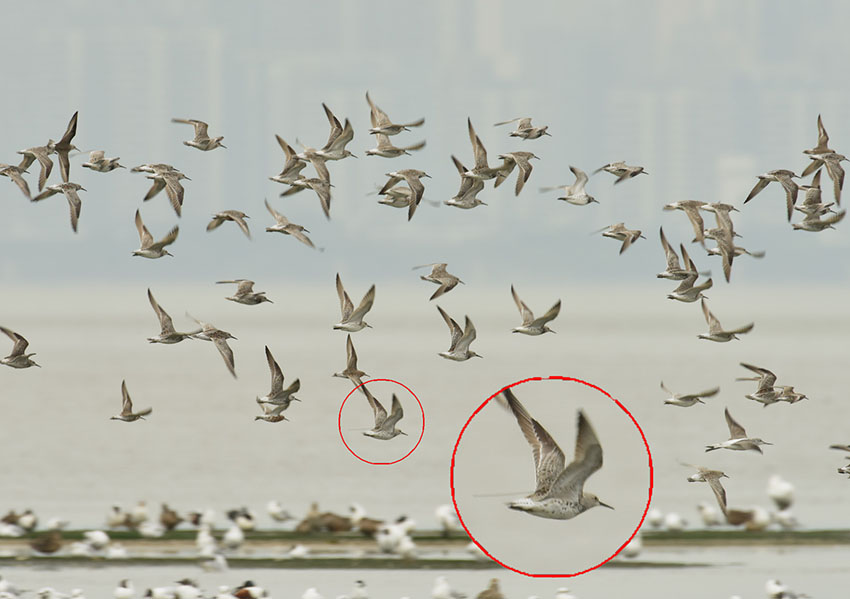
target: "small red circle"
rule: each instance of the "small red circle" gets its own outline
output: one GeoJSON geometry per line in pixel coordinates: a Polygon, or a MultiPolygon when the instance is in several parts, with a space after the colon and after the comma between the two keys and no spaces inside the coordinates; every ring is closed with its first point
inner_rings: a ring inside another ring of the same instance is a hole
{"type": "Polygon", "coordinates": [[[620,402],[603,389],[593,384],[578,378],[557,376],[533,377],[517,381],[504,387],[486,399],[472,414],[463,426],[455,443],[452,454],[450,474],[450,481],[452,501],[459,520],[469,537],[482,552],[505,568],[523,575],[536,578],[567,578],[582,575],[598,568],[608,562],[621,552],[635,537],[643,524],[650,506],[654,485],[654,470],[651,452],[643,430],[629,410],[620,402]],[[589,568],[578,572],[566,574],[532,574],[510,566],[502,562],[489,553],[474,537],[464,521],[457,504],[455,489],[455,463],[458,447],[463,436],[472,420],[484,407],[491,400],[506,389],[531,381],[542,381],[544,380],[556,380],[576,382],[592,388],[602,393],[614,402],[629,418],[639,433],[647,453],[649,474],[649,484],[647,501],[639,523],[630,536],[616,551],[603,561],[589,568]]]}
{"type": "Polygon", "coordinates": [[[408,387],[397,380],[386,378],[370,379],[353,388],[344,399],[340,407],[338,415],[338,428],[340,437],[347,450],[355,457],[363,462],[373,465],[388,465],[395,464],[402,461],[412,454],[418,447],[424,435],[425,425],[425,415],[423,406],[417,395],[408,387]],[[375,462],[364,459],[352,450],[345,440],[342,430],[341,420],[342,418],[342,411],[347,401],[360,387],[372,382],[389,382],[401,386],[411,394],[417,402],[420,410],[422,421],[422,426],[419,437],[415,445],[407,454],[396,460],[389,462],[375,462]]]}

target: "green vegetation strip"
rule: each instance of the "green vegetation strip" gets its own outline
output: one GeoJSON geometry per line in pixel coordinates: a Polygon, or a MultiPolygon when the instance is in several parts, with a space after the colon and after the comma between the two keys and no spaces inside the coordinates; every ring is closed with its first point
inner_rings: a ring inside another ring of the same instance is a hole
{"type": "Polygon", "coordinates": [[[660,546],[665,545],[841,545],[850,544],[850,530],[817,530],[771,531],[720,530],[696,530],[679,532],[661,531],[647,531],[642,534],[644,545],[660,546]]]}
{"type": "MultiPolygon", "coordinates": [[[[388,569],[473,570],[502,568],[497,562],[462,559],[423,559],[413,560],[394,558],[331,558],[286,559],[264,558],[232,558],[227,561],[231,568],[327,569],[388,569]]],[[[104,559],[66,556],[0,557],[0,564],[5,566],[34,564],[43,565],[90,567],[162,566],[187,565],[199,566],[204,560],[188,557],[157,557],[108,560],[104,559]]],[[[711,564],[700,563],[612,560],[604,565],[608,568],[627,568],[625,569],[707,567],[711,564]]]]}

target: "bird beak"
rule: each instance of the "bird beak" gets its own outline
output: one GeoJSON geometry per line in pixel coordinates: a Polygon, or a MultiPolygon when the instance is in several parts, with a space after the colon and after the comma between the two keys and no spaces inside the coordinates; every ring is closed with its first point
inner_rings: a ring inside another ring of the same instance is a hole
{"type": "Polygon", "coordinates": [[[431,176],[427,174],[422,175],[425,177],[431,178],[431,176]]]}
{"type": "Polygon", "coordinates": [[[227,149],[227,146],[223,144],[219,144],[220,147],[223,148],[227,149]]]}
{"type": "Polygon", "coordinates": [[[605,507],[609,509],[614,510],[615,508],[609,505],[602,502],[598,502],[600,506],[605,507]]]}

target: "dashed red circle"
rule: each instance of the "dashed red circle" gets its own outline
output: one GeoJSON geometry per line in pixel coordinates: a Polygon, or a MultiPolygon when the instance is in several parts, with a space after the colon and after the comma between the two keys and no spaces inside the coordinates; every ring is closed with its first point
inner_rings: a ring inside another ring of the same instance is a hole
{"type": "Polygon", "coordinates": [[[397,380],[386,378],[370,379],[353,388],[346,396],[341,405],[338,414],[338,428],[340,437],[347,450],[355,457],[361,461],[373,465],[390,465],[398,463],[402,461],[412,454],[418,447],[424,435],[425,425],[425,415],[423,406],[417,395],[408,387],[397,380]],[[360,387],[372,382],[389,382],[400,386],[410,393],[416,401],[420,410],[422,421],[422,426],[418,440],[412,449],[403,456],[396,460],[388,462],[378,462],[366,460],[355,452],[351,448],[347,443],[343,434],[341,421],[343,408],[348,400],[360,387]]]}
{"type": "Polygon", "coordinates": [[[651,452],[643,430],[629,410],[618,400],[598,386],[578,378],[557,376],[533,377],[517,381],[500,389],[485,400],[472,414],[463,426],[455,443],[452,455],[450,473],[450,481],[452,501],[459,520],[464,529],[470,538],[481,551],[491,559],[505,568],[528,577],[541,578],[565,578],[578,576],[587,573],[600,567],[618,555],[635,537],[643,524],[650,506],[654,485],[654,470],[651,452]],[[621,544],[619,548],[606,559],[591,567],[578,572],[565,574],[534,574],[517,569],[499,560],[489,553],[485,547],[476,540],[464,521],[457,504],[455,489],[455,463],[457,451],[461,440],[467,428],[476,415],[484,408],[487,403],[506,389],[531,381],[543,381],[546,380],[559,380],[579,383],[599,391],[614,402],[629,418],[639,433],[647,453],[649,477],[648,497],[640,521],[630,536],[621,544]]]}

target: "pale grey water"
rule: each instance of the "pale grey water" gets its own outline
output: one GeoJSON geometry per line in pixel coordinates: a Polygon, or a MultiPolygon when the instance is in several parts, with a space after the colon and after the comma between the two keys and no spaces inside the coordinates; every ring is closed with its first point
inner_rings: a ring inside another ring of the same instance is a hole
{"type": "MultiPolygon", "coordinates": [[[[337,428],[338,407],[349,390],[349,382],[329,376],[345,365],[344,334],[330,329],[339,314],[334,289],[263,287],[277,303],[248,307],[226,302],[220,285],[157,287],[155,295],[179,326],[188,326],[184,309],[233,333],[238,380],[231,379],[212,344],[192,340],[173,346],[150,345],[143,339],[158,329],[143,288],[115,287],[4,289],[2,302],[28,337],[44,368],[25,371],[4,370],[2,455],[10,467],[4,477],[2,508],[33,507],[42,517],[63,516],[75,527],[100,527],[110,504],[130,505],[144,498],[154,507],[163,501],[180,510],[249,506],[260,515],[260,526],[270,526],[264,502],[275,497],[298,515],[315,499],[324,508],[343,513],[353,500],[363,504],[371,515],[390,518],[405,513],[427,529],[435,526],[434,507],[449,500],[449,465],[453,446],[463,424],[478,405],[504,385],[531,376],[567,375],[596,383],[621,401],[643,426],[656,467],[653,506],[682,513],[693,527],[698,521],[695,503],[714,500],[707,486],[687,483],[682,460],[721,468],[732,477],[725,484],[733,507],[770,506],[765,491],[767,477],[776,471],[796,485],[795,513],[805,528],[848,528],[846,480],[834,471],[843,461],[827,444],[846,440],[847,409],[839,373],[847,360],[848,292],[836,289],[788,290],[759,287],[732,288],[712,306],[724,323],[756,321],[756,329],[740,341],[721,345],[695,339],[705,326],[697,305],[674,305],[664,298],[665,283],[633,289],[626,296],[607,286],[528,287],[523,296],[534,306],[561,297],[565,305],[554,335],[530,338],[509,333],[518,316],[507,289],[459,288],[440,303],[456,318],[471,312],[480,335],[474,346],[485,358],[454,364],[435,355],[448,345],[448,331],[427,296],[431,286],[418,281],[407,286],[379,286],[371,328],[353,335],[362,367],[374,377],[399,379],[420,396],[427,427],[420,447],[407,459],[393,466],[371,466],[354,459],[341,444],[337,428]],[[276,424],[254,422],[255,396],[265,394],[270,379],[261,347],[270,345],[288,380],[302,379],[301,399],[285,413],[293,421],[276,424]],[[741,360],[768,366],[811,398],[797,404],[762,407],[743,398],[750,384],[734,382],[741,360]],[[763,454],[728,452],[703,453],[704,444],[725,439],[724,405],[753,433],[775,443],[763,454]],[[674,389],[721,385],[721,393],[706,404],[685,409],[662,405],[661,378],[674,389]],[[125,377],[137,407],[154,406],[149,421],[129,424],[107,420],[119,409],[121,379],[125,377]],[[830,317],[798,312],[811,296],[830,317]]],[[[587,486],[619,510],[598,508],[574,521],[553,523],[572,534],[524,549],[522,565],[536,572],[578,571],[613,552],[637,524],[646,496],[646,460],[636,448],[637,436],[607,398],[569,393],[570,402],[580,396],[606,446],[606,465],[587,486]]],[[[478,472],[458,486],[473,495],[532,490],[531,458],[510,415],[487,408],[471,425],[458,456],[458,477],[469,467],[478,472]],[[491,460],[464,464],[466,443],[480,454],[488,429],[515,469],[491,460]]],[[[461,500],[461,510],[497,557],[505,557],[496,548],[521,530],[537,530],[553,524],[507,510],[501,497],[461,500]]],[[[575,410],[568,406],[544,405],[521,386],[520,391],[565,449],[573,445],[575,410]]],[[[394,460],[403,445],[383,444],[394,460]]],[[[372,418],[361,397],[360,417],[372,418]]],[[[351,280],[353,289],[364,289],[367,282],[351,280]]],[[[406,424],[415,432],[415,416],[406,424]]]]}

